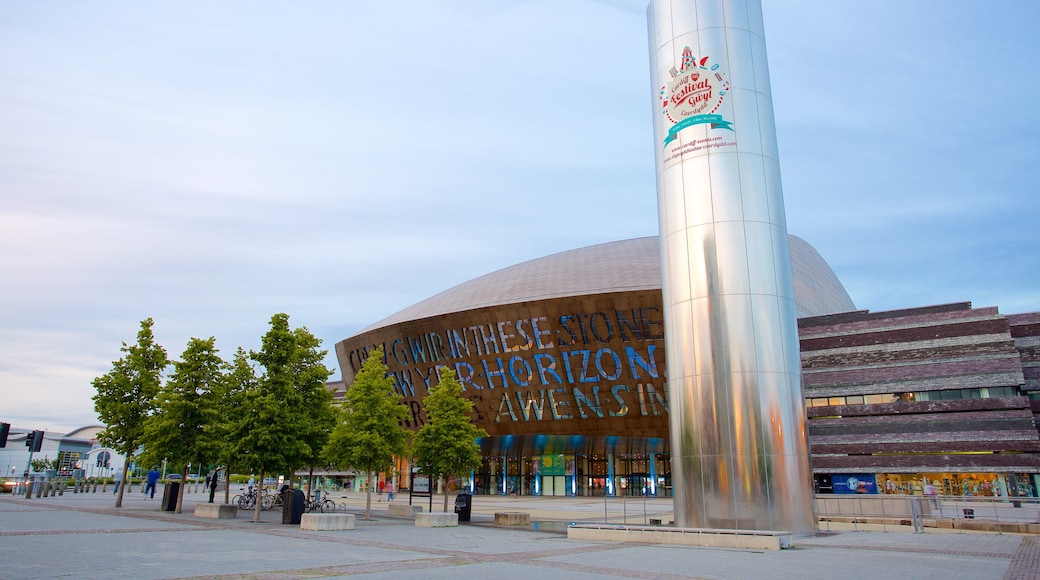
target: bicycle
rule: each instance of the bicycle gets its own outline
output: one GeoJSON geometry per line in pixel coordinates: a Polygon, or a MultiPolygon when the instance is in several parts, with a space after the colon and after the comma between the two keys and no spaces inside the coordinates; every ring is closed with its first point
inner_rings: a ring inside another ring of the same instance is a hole
{"type": "Polygon", "coordinates": [[[280,507],[284,507],[283,497],[284,491],[280,493],[266,492],[263,495],[261,510],[272,510],[280,507]]]}
{"type": "MultiPolygon", "coordinates": [[[[238,506],[239,509],[246,510],[252,509],[255,505],[256,499],[256,491],[251,485],[245,494],[237,494],[232,500],[233,503],[238,506]]],[[[262,503],[260,507],[264,507],[262,503]]]]}
{"type": "Polygon", "coordinates": [[[323,513],[331,513],[336,511],[337,507],[334,501],[327,497],[328,493],[322,490],[320,497],[313,500],[308,500],[305,504],[305,508],[307,512],[315,511],[319,511],[323,513]]]}

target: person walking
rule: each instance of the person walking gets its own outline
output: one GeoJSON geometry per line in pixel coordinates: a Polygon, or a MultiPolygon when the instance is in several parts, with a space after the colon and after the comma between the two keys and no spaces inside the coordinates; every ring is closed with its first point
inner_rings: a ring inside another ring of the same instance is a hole
{"type": "Polygon", "coordinates": [[[392,502],[394,498],[394,490],[395,486],[393,483],[389,483],[386,488],[387,494],[387,500],[388,502],[392,502]]]}
{"type": "Polygon", "coordinates": [[[146,484],[144,492],[145,494],[149,494],[149,499],[154,499],[156,488],[156,484],[161,475],[155,466],[148,473],[146,477],[146,484]]]}
{"type": "Polygon", "coordinates": [[[114,487],[113,494],[117,494],[122,481],[122,470],[117,470],[114,475],[114,487]]]}

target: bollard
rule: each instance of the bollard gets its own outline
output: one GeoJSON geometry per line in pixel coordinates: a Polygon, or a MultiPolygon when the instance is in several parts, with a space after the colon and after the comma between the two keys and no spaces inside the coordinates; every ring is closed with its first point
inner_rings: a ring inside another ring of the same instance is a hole
{"type": "Polygon", "coordinates": [[[36,498],[40,498],[42,497],[42,493],[46,485],[46,482],[41,480],[37,482],[36,487],[36,498]]]}
{"type": "Polygon", "coordinates": [[[28,476],[26,480],[26,490],[25,494],[27,499],[31,499],[32,497],[33,486],[34,478],[33,476],[28,476]]]}
{"type": "Polygon", "coordinates": [[[97,493],[98,489],[97,490],[98,484],[98,478],[95,477],[94,479],[92,493],[97,493]]]}

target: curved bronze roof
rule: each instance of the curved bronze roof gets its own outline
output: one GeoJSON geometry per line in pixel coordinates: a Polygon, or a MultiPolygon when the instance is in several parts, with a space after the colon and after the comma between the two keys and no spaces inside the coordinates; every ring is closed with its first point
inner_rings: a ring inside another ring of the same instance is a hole
{"type": "MultiPolygon", "coordinates": [[[[483,307],[572,296],[627,291],[661,289],[662,281],[658,236],[654,236],[611,242],[570,250],[516,264],[467,281],[408,307],[367,327],[358,334],[399,323],[483,307]]],[[[854,303],[828,264],[810,244],[795,236],[789,236],[798,317],[814,316],[856,310],[854,303]]]]}

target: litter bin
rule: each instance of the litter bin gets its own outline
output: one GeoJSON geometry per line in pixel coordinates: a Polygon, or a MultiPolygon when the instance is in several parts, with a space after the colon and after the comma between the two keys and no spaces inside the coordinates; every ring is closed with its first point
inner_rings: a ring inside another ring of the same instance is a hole
{"type": "Polygon", "coordinates": [[[161,505],[161,511],[176,511],[177,499],[179,494],[180,482],[169,482],[164,484],[164,490],[161,505]]]}
{"type": "Polygon", "coordinates": [[[469,522],[471,517],[472,499],[472,495],[467,493],[459,493],[456,498],[454,511],[458,516],[458,522],[469,522]]]}
{"type": "Polygon", "coordinates": [[[300,524],[306,507],[306,497],[302,490],[298,489],[292,489],[283,491],[283,505],[282,524],[300,524]]]}

